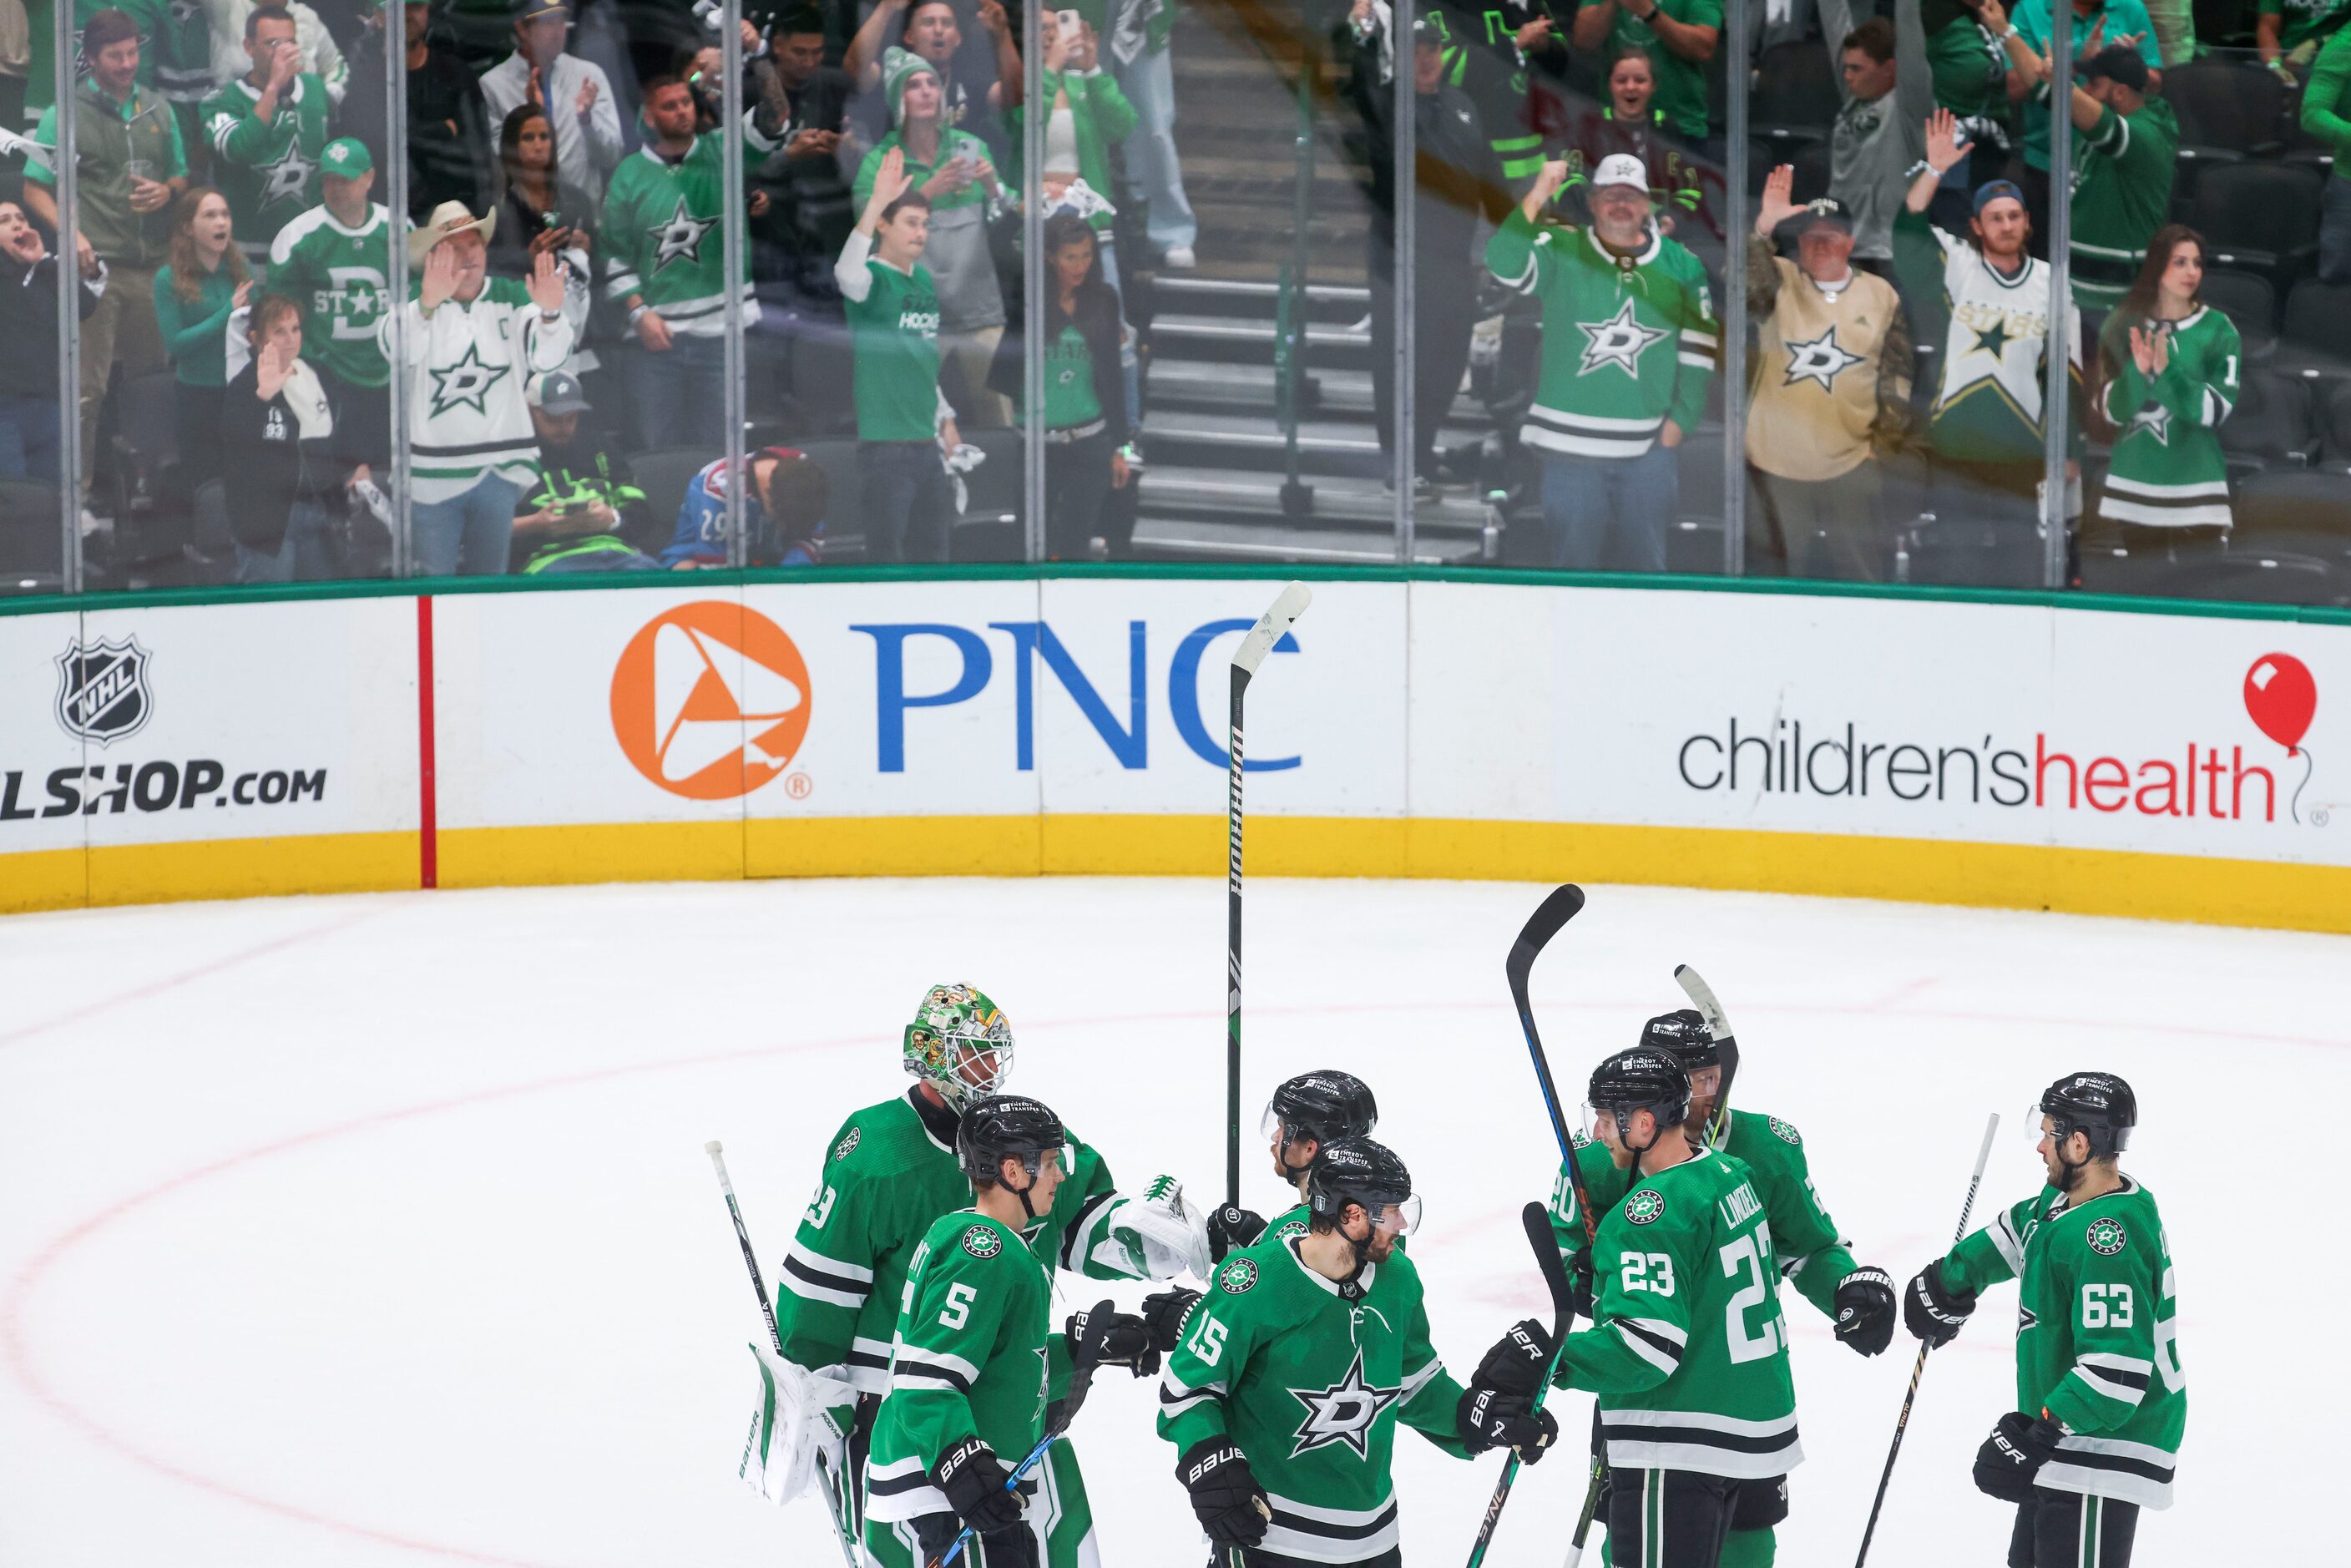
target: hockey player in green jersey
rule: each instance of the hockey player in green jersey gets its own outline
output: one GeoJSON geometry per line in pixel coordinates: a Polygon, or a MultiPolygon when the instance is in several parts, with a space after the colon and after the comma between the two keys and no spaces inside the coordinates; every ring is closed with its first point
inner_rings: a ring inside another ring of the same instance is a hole
{"type": "Polygon", "coordinates": [[[2242,349],[2238,330],[2223,312],[2206,307],[2201,298],[2207,248],[2200,234],[2173,224],[2156,232],[2135,285],[2101,329],[2101,361],[2103,410],[2120,430],[2099,505],[2100,516],[2116,526],[2133,557],[2168,557],[2175,545],[2195,539],[2209,543],[2231,526],[2227,465],[2217,432],[2238,401],[2242,349]]]}
{"type": "MultiPolygon", "coordinates": [[[[781,1264],[775,1301],[783,1356],[761,1358],[766,1431],[755,1437],[744,1477],[777,1501],[788,1500],[807,1464],[804,1444],[822,1450],[831,1475],[846,1477],[841,1494],[852,1531],[876,1408],[888,1385],[892,1331],[915,1250],[935,1220],[970,1202],[970,1187],[955,1155],[958,1118],[971,1102],[1001,1087],[1013,1061],[1009,1022],[988,997],[965,984],[930,987],[901,1039],[904,1067],[918,1082],[908,1093],[858,1111],[841,1124],[828,1145],[815,1191],[781,1264]]],[[[1138,1198],[1119,1195],[1100,1155],[1070,1136],[1065,1187],[1051,1212],[1027,1228],[1029,1246],[1047,1264],[1099,1279],[1165,1279],[1186,1271],[1205,1279],[1210,1269],[1203,1221],[1171,1178],[1157,1177],[1138,1198]]],[[[1040,1469],[1059,1510],[1051,1532],[1051,1563],[1068,1568],[1092,1549],[1085,1490],[1074,1448],[1057,1443],[1040,1469]]],[[[1051,1367],[1057,1397],[1071,1372],[1063,1354],[1051,1367]]]]}
{"type": "Polygon", "coordinates": [[[1771,1526],[1786,1516],[1786,1473],[1801,1460],[1773,1224],[1748,1165],[1720,1150],[1696,1145],[1690,1077],[1671,1051],[1644,1045],[1605,1059],[1591,1076],[1585,1116],[1616,1176],[1608,1190],[1631,1189],[1602,1216],[1592,1249],[1596,1295],[1589,1330],[1572,1334],[1560,1349],[1555,1383],[1597,1393],[1601,1439],[1609,1471],[1605,1508],[1610,1561],[1628,1568],[1704,1568],[1771,1562],[1771,1526]]]}
{"type": "Polygon", "coordinates": [[[279,229],[270,250],[270,287],[296,299],[304,308],[305,358],[320,375],[345,451],[384,467],[390,465],[390,368],[378,337],[378,327],[389,307],[388,276],[392,231],[387,208],[369,200],[374,178],[371,157],[361,141],[347,137],[329,142],[320,154],[322,203],[295,217],[279,229]]]}
{"type": "Polygon", "coordinates": [[[1531,188],[1487,245],[1486,265],[1507,287],[1541,301],[1543,327],[1540,379],[1520,437],[1542,461],[1541,494],[1550,565],[1561,569],[1664,570],[1666,532],[1678,492],[1676,449],[1701,418],[1719,343],[1706,275],[1695,256],[1653,224],[1649,178],[1639,159],[1620,152],[1603,159],[1587,193],[1593,222],[1581,229],[1539,221],[1569,176],[1565,161],[1546,162],[1531,188]]]}
{"type": "Polygon", "coordinates": [[[2030,1116],[2048,1179],[2038,1196],[2014,1205],[1913,1278],[1903,1296],[1905,1324],[1930,1346],[1947,1345],[1973,1311],[1980,1290],[2011,1277],[2020,1281],[2016,1411],[2001,1416],[1976,1458],[1978,1488],[2019,1508],[2007,1560],[2010,1568],[2127,1568],[2140,1510],[2168,1508],[2187,1406],[2186,1384],[2176,1344],[2177,1296],[2168,1243],[2153,1195],[2118,1167],[2137,1120],[2136,1095],[2122,1079],[2107,1072],[2076,1072],[2051,1084],[2030,1116]]]}
{"type": "Polygon", "coordinates": [[[1274,1236],[1228,1257],[1189,1318],[1162,1377],[1158,1429],[1179,1453],[1176,1471],[1211,1546],[1213,1568],[1290,1568],[1298,1563],[1395,1564],[1401,1561],[1390,1462],[1398,1419],[1456,1457],[1510,1446],[1530,1464],[1540,1459],[1558,1431],[1552,1416],[1481,1377],[1467,1391],[1447,1374],[1431,1343],[1419,1274],[1397,1244],[1416,1224],[1421,1208],[1402,1160],[1369,1137],[1350,1137],[1325,1146],[1307,1177],[1311,1226],[1304,1236],[1274,1236]]]}
{"type": "MultiPolygon", "coordinates": [[[[1814,1188],[1800,1134],[1792,1123],[1756,1111],[1731,1112],[1724,1103],[1738,1061],[1736,1041],[1718,1040],[1699,1011],[1685,1009],[1654,1018],[1643,1027],[1640,1046],[1671,1055],[1689,1078],[1691,1099],[1683,1130],[1697,1148],[1726,1152],[1746,1167],[1763,1207],[1781,1276],[1834,1322],[1835,1337],[1865,1357],[1887,1349],[1897,1314],[1892,1280],[1882,1269],[1858,1265],[1814,1188]]],[[[1720,1561],[1729,1568],[1756,1568],[1776,1559],[1775,1524],[1786,1514],[1786,1502],[1776,1488],[1743,1487],[1720,1561]]],[[[1593,1273],[1570,1175],[1563,1166],[1553,1193],[1552,1226],[1588,1318],[1593,1273]]],[[[1635,1178],[1629,1165],[1620,1168],[1607,1145],[1584,1137],[1576,1143],[1577,1171],[1594,1207],[1604,1215],[1628,1194],[1635,1178]]]]}
{"type": "Polygon", "coordinates": [[[1050,1369],[1059,1358],[1087,1373],[1103,1364],[1127,1364],[1140,1376],[1157,1369],[1140,1322],[1101,1307],[1073,1317],[1059,1341],[1049,1332],[1052,1255],[1038,1251],[1039,1226],[1051,1214],[1072,1162],[1060,1119],[1039,1101],[993,1094],[968,1105],[956,1133],[957,1164],[974,1202],[931,1223],[909,1260],[893,1336],[888,1387],[874,1421],[863,1537],[868,1561],[882,1568],[920,1568],[938,1562],[967,1528],[973,1535],[967,1560],[979,1568],[1026,1568],[1092,1560],[1047,1552],[1064,1502],[1050,1467],[1040,1466],[1013,1487],[1013,1471],[1049,1427],[1062,1427],[1049,1403],[1050,1369]]]}
{"type": "Polygon", "coordinates": [[[327,123],[330,107],[325,84],[303,70],[293,16],[280,6],[261,5],[247,16],[244,38],[253,69],[207,98],[200,111],[205,135],[214,152],[216,182],[232,204],[235,233],[250,264],[266,267],[275,236],[286,223],[319,201],[319,158],[328,141],[327,123]]]}
{"type": "MultiPolygon", "coordinates": [[[[1267,1138],[1276,1176],[1297,1193],[1299,1203],[1275,1218],[1270,1228],[1278,1234],[1303,1235],[1311,1218],[1305,1186],[1315,1157],[1322,1147],[1343,1137],[1367,1136],[1375,1130],[1378,1113],[1375,1100],[1367,1085],[1351,1074],[1332,1070],[1317,1070],[1287,1080],[1275,1090],[1261,1116],[1260,1132],[1267,1138]]],[[[1269,1222],[1261,1216],[1234,1204],[1211,1210],[1207,1224],[1213,1259],[1220,1262],[1228,1251],[1258,1243],[1269,1231],[1269,1222]]]]}

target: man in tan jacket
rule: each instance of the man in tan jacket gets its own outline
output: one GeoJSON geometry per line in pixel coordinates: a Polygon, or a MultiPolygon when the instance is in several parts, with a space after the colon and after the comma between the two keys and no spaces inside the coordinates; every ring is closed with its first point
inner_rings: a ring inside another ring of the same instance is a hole
{"type": "Polygon", "coordinates": [[[1898,297],[1886,279],[1851,266],[1855,241],[1850,219],[1833,199],[1800,205],[1792,201],[1792,166],[1781,166],[1768,178],[1749,246],[1747,282],[1750,319],[1757,324],[1745,444],[1750,465],[1750,531],[1765,559],[1750,559],[1750,571],[1849,580],[1884,580],[1892,531],[1882,516],[1881,456],[1899,443],[1907,426],[1912,368],[1911,343],[1898,297]],[[1778,256],[1771,237],[1784,223],[1793,231],[1798,260],[1778,256]]]}

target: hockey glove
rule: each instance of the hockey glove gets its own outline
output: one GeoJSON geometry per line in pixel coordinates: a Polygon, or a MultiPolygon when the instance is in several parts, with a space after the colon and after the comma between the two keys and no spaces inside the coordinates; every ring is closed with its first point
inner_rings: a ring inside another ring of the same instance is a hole
{"type": "Polygon", "coordinates": [[[1007,1487],[1011,1473],[988,1446],[973,1437],[952,1445],[930,1472],[933,1483],[943,1492],[963,1522],[982,1537],[1020,1529],[1023,1518],[1022,1500],[1007,1487]]]}
{"type": "Polygon", "coordinates": [[[1244,1451],[1224,1436],[1201,1439],[1180,1458],[1176,1478],[1186,1487],[1197,1521],[1213,1543],[1218,1546],[1254,1546],[1262,1541],[1272,1515],[1265,1493],[1255,1479],[1244,1451]]]}
{"type": "Polygon", "coordinates": [[[1203,1293],[1187,1288],[1176,1287],[1146,1296],[1143,1303],[1143,1317],[1149,1330],[1155,1348],[1163,1354],[1172,1354],[1179,1342],[1189,1313],[1203,1293]]]}
{"type": "Polygon", "coordinates": [[[1896,1317],[1896,1300],[1889,1275],[1876,1267],[1862,1267],[1844,1278],[1837,1286],[1832,1301],[1835,1313],[1835,1336],[1864,1356],[1875,1356],[1889,1348],[1896,1317]]]}
{"type": "Polygon", "coordinates": [[[1594,1283],[1593,1260],[1588,1248],[1576,1251],[1567,1261],[1569,1293],[1567,1306],[1572,1318],[1579,1317],[1589,1322],[1597,1322],[1596,1305],[1597,1294],[1594,1283]]]}
{"type": "Polygon", "coordinates": [[[1516,1449],[1522,1464],[1537,1464],[1558,1433],[1557,1422],[1548,1411],[1534,1408],[1529,1397],[1482,1385],[1465,1391],[1457,1405],[1457,1432],[1472,1455],[1498,1447],[1516,1449]]]}
{"type": "Polygon", "coordinates": [[[1160,1352],[1154,1342],[1150,1327],[1144,1318],[1117,1312],[1113,1302],[1105,1299],[1092,1308],[1071,1315],[1067,1321],[1065,1333],[1074,1372],[1083,1373],[1102,1365],[1124,1366],[1137,1378],[1157,1375],[1160,1365],[1160,1352]]]}
{"type": "Polygon", "coordinates": [[[1235,1205],[1220,1206],[1210,1212],[1207,1224],[1213,1262],[1221,1263],[1232,1250],[1254,1245],[1265,1233],[1268,1224],[1261,1216],[1235,1205]]]}
{"type": "Polygon", "coordinates": [[[1939,1348],[1953,1340],[1976,1306],[1976,1295],[1972,1291],[1949,1289],[1943,1281],[1942,1259],[1928,1265],[1909,1283],[1904,1294],[1903,1317],[1907,1331],[1932,1348],[1939,1348]]]}
{"type": "Polygon", "coordinates": [[[1541,1385],[1554,1349],[1550,1332],[1537,1321],[1530,1318],[1515,1324],[1487,1352],[1471,1380],[1472,1390],[1489,1389],[1528,1401],[1541,1385]]]}
{"type": "Polygon", "coordinates": [[[1998,1500],[2019,1504],[2032,1501],[2037,1472],[2056,1452],[2065,1430],[2060,1423],[2044,1416],[2037,1419],[2020,1411],[2001,1416],[1991,1433],[1980,1448],[1972,1470],[1977,1489],[1998,1500]]]}

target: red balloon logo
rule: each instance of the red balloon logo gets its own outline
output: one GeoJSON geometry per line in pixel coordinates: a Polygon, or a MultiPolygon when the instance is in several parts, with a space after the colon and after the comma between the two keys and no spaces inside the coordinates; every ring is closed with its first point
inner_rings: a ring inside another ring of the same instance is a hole
{"type": "Polygon", "coordinates": [[[2295,756],[2313,719],[2317,700],[2314,680],[2306,665],[2294,655],[2273,653],[2260,657],[2246,674],[2242,694],[2249,715],[2264,734],[2295,756]]]}

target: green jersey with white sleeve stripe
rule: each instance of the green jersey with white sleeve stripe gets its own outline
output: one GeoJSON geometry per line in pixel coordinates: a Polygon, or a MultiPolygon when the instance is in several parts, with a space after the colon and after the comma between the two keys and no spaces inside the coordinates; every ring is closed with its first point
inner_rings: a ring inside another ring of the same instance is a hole
{"type": "Polygon", "coordinates": [[[1202,1439],[1226,1435],[1241,1448],[1272,1511],[1262,1551],[1318,1563],[1350,1563],[1388,1552],[1399,1541],[1390,1463],[1399,1418],[1452,1454],[1467,1457],[1455,1426],[1461,1386],[1446,1372],[1430,1339],[1421,1282],[1414,1264],[1400,1250],[1341,1283],[1307,1266],[1285,1214],[1259,1243],[1229,1255],[1186,1322],[1182,1342],[1167,1359],[1160,1390],[1159,1432],[1182,1453],[1202,1439]]]}
{"type": "Polygon", "coordinates": [[[2176,1338],[2176,1274],[2156,1201],[2144,1186],[2126,1176],[2122,1189],[2076,1205],[2053,1186],[2010,1208],[1959,1243],[1941,1263],[1945,1284],[1974,1291],[2013,1277],[2021,1282],[2016,1348],[2017,1408],[2059,1419],[2069,1430],[2034,1479],[2043,1488],[2115,1499],[2158,1510],[2170,1506],[2177,1454],[2184,1431],[2188,1396],[2176,1338]]]}
{"type": "Polygon", "coordinates": [[[1638,1176],[1629,1194],[1602,1218],[1593,1249],[1596,1301],[1593,1326],[1568,1337],[1561,1350],[1557,1383],[1596,1392],[1607,1462],[1622,1469],[1678,1469],[1754,1480],[1777,1477],[1802,1460],[1772,1230],[1748,1166],[1723,1152],[1708,1149],[1668,1168],[1638,1176]]]}

